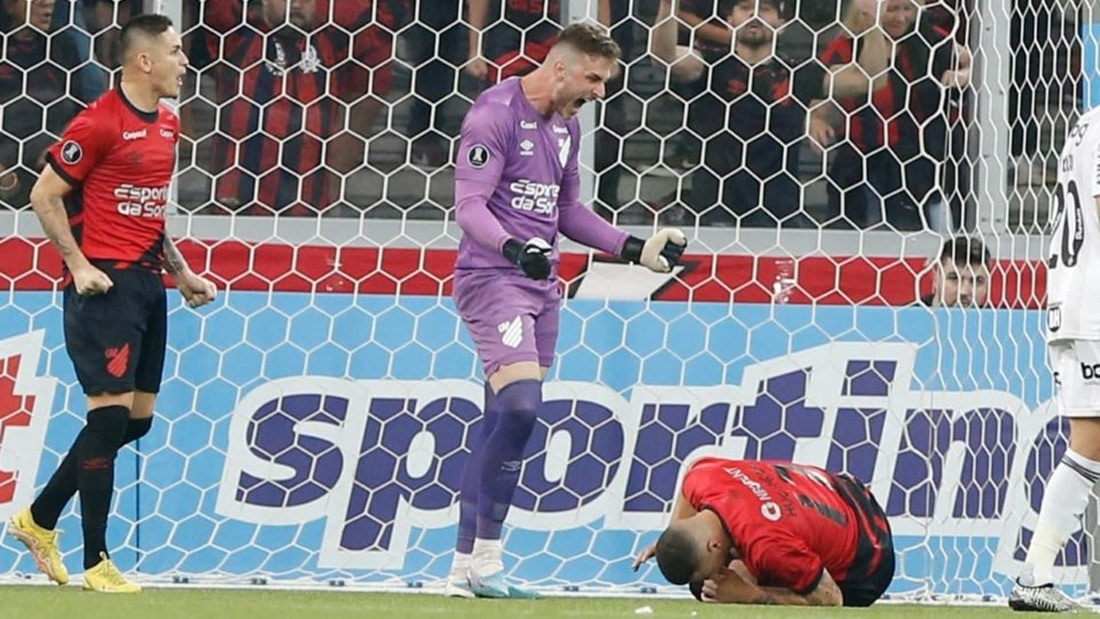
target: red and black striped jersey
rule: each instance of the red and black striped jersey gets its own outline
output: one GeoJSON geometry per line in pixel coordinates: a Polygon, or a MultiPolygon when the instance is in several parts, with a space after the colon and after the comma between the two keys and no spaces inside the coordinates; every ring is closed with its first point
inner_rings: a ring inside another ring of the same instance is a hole
{"type": "Polygon", "coordinates": [[[390,61],[393,51],[392,30],[396,20],[387,1],[364,0],[317,1],[315,28],[305,31],[289,25],[271,26],[258,7],[245,11],[240,2],[206,3],[203,22],[222,37],[207,37],[210,57],[219,59],[213,67],[220,113],[220,134],[214,149],[215,169],[227,171],[219,177],[217,196],[248,200],[254,192],[259,203],[279,209],[296,201],[321,208],[329,203],[323,169],[323,142],[346,128],[350,103],[389,92],[391,77],[390,61]]]}
{"type": "MultiPolygon", "coordinates": [[[[896,151],[901,147],[922,145],[931,137],[936,146],[930,150],[941,150],[945,139],[943,123],[947,120],[945,89],[939,84],[943,73],[952,67],[955,60],[954,44],[951,33],[937,26],[922,25],[897,42],[897,51],[890,70],[888,85],[873,92],[869,102],[863,97],[846,97],[839,100],[848,118],[846,136],[860,153],[872,153],[884,145],[896,151]],[[929,123],[937,114],[942,117],[936,122],[929,123]],[[937,132],[935,136],[923,135],[931,131],[937,132]]],[[[860,48],[847,34],[835,38],[821,55],[821,63],[827,67],[850,64],[860,48]]]]}
{"type": "Polygon", "coordinates": [[[165,209],[176,164],[176,149],[179,138],[179,120],[175,113],[162,103],[156,113],[138,110],[117,87],[102,96],[74,118],[61,137],[47,152],[47,162],[73,189],[65,199],[70,225],[82,251],[88,259],[117,262],[116,268],[135,266],[160,270],[163,260],[162,246],[165,233],[165,209]]]}
{"type": "Polygon", "coordinates": [[[703,458],[692,465],[683,482],[683,496],[697,510],[710,510],[720,518],[739,557],[761,586],[785,587],[804,594],[816,588],[825,569],[837,583],[864,577],[874,572],[888,550],[889,526],[881,512],[873,508],[862,485],[843,475],[836,475],[816,467],[781,462],[703,458]]]}

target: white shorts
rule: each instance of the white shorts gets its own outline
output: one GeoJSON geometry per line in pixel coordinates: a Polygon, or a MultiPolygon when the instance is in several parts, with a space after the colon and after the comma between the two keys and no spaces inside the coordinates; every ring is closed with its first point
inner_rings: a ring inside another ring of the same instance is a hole
{"type": "Polygon", "coordinates": [[[1048,343],[1048,352],[1051,366],[1054,372],[1055,394],[1059,415],[1066,417],[1100,417],[1100,340],[1059,340],[1048,343]]]}

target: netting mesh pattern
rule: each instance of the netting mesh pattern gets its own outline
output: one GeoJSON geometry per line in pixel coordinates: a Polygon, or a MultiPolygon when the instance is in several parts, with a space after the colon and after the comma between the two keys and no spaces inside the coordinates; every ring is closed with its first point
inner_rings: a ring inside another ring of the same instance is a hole
{"type": "MultiPolygon", "coordinates": [[[[558,30],[582,12],[604,21],[623,50],[622,70],[603,104],[584,113],[583,181],[598,213],[641,234],[654,223],[685,226],[692,242],[684,267],[671,277],[654,276],[568,248],[560,271],[567,293],[557,357],[506,533],[507,564],[516,577],[545,587],[628,588],[664,585],[656,570],[630,571],[631,558],[664,525],[686,461],[701,454],[795,460],[850,472],[870,483],[893,524],[899,561],[892,594],[1003,595],[1018,566],[1051,468],[1065,448],[1064,430],[1051,414],[1052,385],[1041,335],[1045,275],[1041,262],[1057,149],[1088,95],[1091,13],[1073,2],[767,2],[355,0],[79,3],[17,0],[1,10],[0,129],[0,380],[0,517],[28,503],[67,450],[82,422],[84,404],[62,341],[58,259],[34,223],[27,200],[43,154],[75,113],[116,80],[117,25],[144,8],[175,17],[192,64],[179,106],[183,130],[172,228],[191,239],[180,246],[194,267],[219,282],[220,301],[198,313],[173,304],[165,380],[152,433],[119,455],[110,542],[119,565],[145,575],[393,583],[436,581],[446,573],[454,539],[458,480],[481,414],[480,364],[449,297],[455,246],[451,161],[463,112],[488,84],[530,71],[558,30]],[[941,259],[941,243],[958,233],[981,239],[991,258],[976,265],[941,259]],[[892,52],[874,59],[871,32],[892,52]]],[[[1083,584],[1090,546],[1076,536],[1059,561],[1062,582],[1083,584]]],[[[72,511],[61,522],[66,560],[79,563],[79,523],[72,511]]],[[[32,571],[29,557],[3,542],[0,571],[32,571]]]]}

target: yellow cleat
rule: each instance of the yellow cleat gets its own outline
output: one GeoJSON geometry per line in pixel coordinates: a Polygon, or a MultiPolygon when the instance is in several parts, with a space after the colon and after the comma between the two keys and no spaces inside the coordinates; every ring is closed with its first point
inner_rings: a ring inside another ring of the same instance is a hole
{"type": "Polygon", "coordinates": [[[141,593],[141,587],[126,580],[105,553],[101,553],[101,561],[95,566],[85,571],[83,586],[84,590],[106,593],[141,593]]]}
{"type": "Polygon", "coordinates": [[[13,516],[9,522],[8,534],[24,544],[30,552],[39,570],[59,585],[66,585],[69,581],[69,575],[63,563],[58,547],[59,531],[42,528],[34,521],[29,509],[24,509],[13,516]]]}

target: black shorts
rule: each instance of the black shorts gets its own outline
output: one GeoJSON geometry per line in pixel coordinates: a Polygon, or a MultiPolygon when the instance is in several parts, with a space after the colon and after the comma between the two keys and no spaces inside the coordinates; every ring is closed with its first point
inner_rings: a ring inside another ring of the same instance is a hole
{"type": "Polygon", "coordinates": [[[837,583],[843,595],[843,606],[867,607],[878,600],[888,588],[893,579],[895,571],[895,552],[888,518],[869,489],[863,483],[848,475],[836,475],[832,477],[837,484],[837,490],[855,512],[859,521],[860,532],[857,541],[856,555],[844,579],[837,583]]]}
{"type": "Polygon", "coordinates": [[[110,277],[115,285],[105,294],[84,296],[76,293],[74,284],[70,282],[64,289],[63,317],[66,348],[75,368],[77,377],[85,394],[124,393],[136,390],[156,394],[160,388],[165,359],[167,327],[167,309],[166,292],[160,274],[141,268],[114,268],[106,264],[96,263],[110,277]]]}

